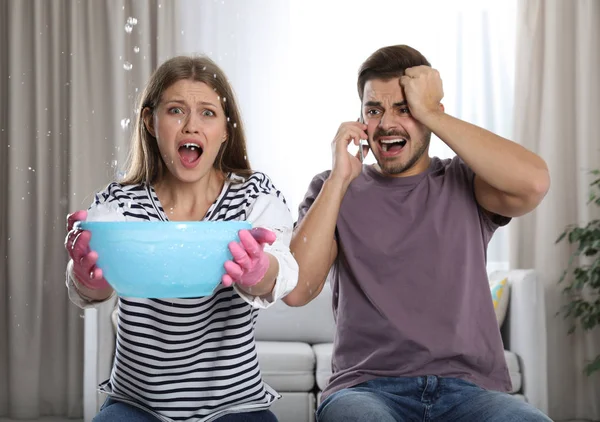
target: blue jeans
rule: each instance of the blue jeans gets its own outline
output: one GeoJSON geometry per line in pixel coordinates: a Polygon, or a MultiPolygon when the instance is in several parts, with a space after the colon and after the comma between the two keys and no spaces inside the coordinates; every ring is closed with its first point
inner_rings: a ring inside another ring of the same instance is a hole
{"type": "MultiPolygon", "coordinates": [[[[119,421],[136,422],[160,422],[156,417],[135,406],[114,400],[109,397],[102,406],[99,413],[94,418],[92,422],[115,422],[119,421]]],[[[230,414],[218,418],[216,422],[277,422],[275,415],[269,410],[230,414]]]]}
{"type": "Polygon", "coordinates": [[[371,380],[353,387],[341,390],[329,396],[322,402],[317,411],[317,422],[365,422],[369,421],[388,422],[472,422],[513,422],[552,421],[537,409],[521,400],[504,393],[485,390],[469,382],[454,378],[441,378],[434,376],[424,376],[409,378],[382,378],[371,380]]]}

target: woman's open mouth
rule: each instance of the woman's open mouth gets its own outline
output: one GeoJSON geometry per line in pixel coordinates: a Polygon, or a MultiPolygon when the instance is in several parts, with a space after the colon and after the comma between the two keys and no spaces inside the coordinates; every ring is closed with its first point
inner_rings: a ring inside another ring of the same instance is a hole
{"type": "Polygon", "coordinates": [[[203,149],[200,144],[191,142],[187,142],[180,145],[178,149],[178,153],[181,161],[185,168],[192,168],[196,166],[199,161],[201,156],[203,152],[203,149]]]}

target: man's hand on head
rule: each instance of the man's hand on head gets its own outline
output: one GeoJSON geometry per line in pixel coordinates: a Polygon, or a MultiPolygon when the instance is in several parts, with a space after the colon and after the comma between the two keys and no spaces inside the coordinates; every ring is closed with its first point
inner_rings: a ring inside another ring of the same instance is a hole
{"type": "Polygon", "coordinates": [[[405,69],[405,75],[400,78],[400,83],[404,91],[404,94],[412,116],[419,121],[423,121],[428,114],[443,112],[443,106],[440,104],[444,94],[442,81],[439,72],[435,69],[423,65],[405,69]]]}

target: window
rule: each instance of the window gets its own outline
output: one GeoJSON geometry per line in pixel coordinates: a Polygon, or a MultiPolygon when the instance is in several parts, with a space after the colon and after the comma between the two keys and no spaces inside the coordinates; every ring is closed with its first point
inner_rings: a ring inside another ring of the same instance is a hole
{"type": "MultiPolygon", "coordinates": [[[[445,95],[443,100],[447,113],[511,138],[516,20],[516,0],[501,2],[467,0],[452,2],[417,2],[398,0],[351,1],[277,0],[234,2],[195,2],[187,0],[181,3],[184,34],[184,51],[207,53],[224,68],[238,94],[249,141],[249,156],[254,167],[269,174],[284,193],[295,216],[312,176],[331,167],[331,142],[341,122],[358,119],[360,108],[356,87],[357,71],[363,60],[380,46],[395,44],[407,44],[419,49],[442,75],[445,95]]],[[[508,229],[502,228],[496,234],[488,248],[489,270],[508,268],[508,229]]],[[[455,154],[439,139],[433,136],[429,154],[444,158],[451,157],[455,154]]]]}

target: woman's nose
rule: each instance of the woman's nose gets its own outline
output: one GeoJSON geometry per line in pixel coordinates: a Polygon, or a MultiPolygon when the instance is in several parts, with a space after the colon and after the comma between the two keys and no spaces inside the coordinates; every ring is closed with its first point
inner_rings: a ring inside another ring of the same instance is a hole
{"type": "Polygon", "coordinates": [[[183,127],[182,129],[184,133],[198,133],[198,132],[200,125],[199,118],[192,113],[191,113],[182,121],[183,127]]]}

